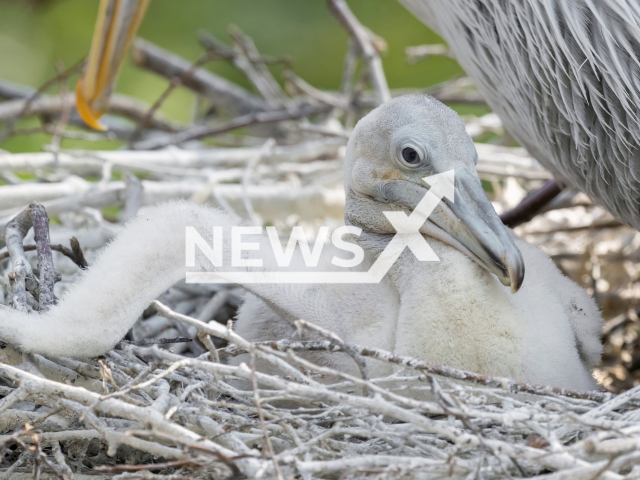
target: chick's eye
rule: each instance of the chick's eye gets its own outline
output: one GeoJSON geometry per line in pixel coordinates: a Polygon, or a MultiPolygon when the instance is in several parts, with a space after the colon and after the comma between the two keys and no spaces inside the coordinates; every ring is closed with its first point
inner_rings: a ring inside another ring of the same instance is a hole
{"type": "Polygon", "coordinates": [[[403,158],[407,163],[411,164],[415,164],[419,162],[420,158],[418,154],[414,149],[410,147],[407,147],[402,150],[402,154],[403,158]]]}

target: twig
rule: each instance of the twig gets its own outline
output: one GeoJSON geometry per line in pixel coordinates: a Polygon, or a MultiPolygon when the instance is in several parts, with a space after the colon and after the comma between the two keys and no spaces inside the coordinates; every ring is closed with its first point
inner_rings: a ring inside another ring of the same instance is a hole
{"type": "Polygon", "coordinates": [[[66,81],[70,75],[80,70],[84,66],[85,59],[83,58],[61,73],[59,71],[56,76],[46,82],[36,91],[31,94],[22,104],[22,108],[14,115],[8,118],[3,131],[0,134],[0,142],[7,138],[7,137],[13,129],[17,120],[29,113],[33,102],[47,90],[52,86],[62,81],[66,81]]]}
{"type": "MultiPolygon", "coordinates": [[[[58,131],[58,137],[63,138],[80,139],[90,141],[116,140],[120,137],[112,130],[98,133],[93,133],[82,131],[67,131],[58,131]]],[[[14,129],[10,136],[11,137],[24,136],[40,134],[56,134],[56,126],[49,124],[44,124],[36,128],[14,129]]],[[[49,150],[53,150],[50,147],[49,150]]]]}
{"type": "MultiPolygon", "coordinates": [[[[291,350],[294,351],[336,351],[341,350],[341,347],[334,342],[329,340],[319,341],[301,341],[280,340],[276,341],[255,342],[255,346],[265,347],[284,352],[291,350]]],[[[248,352],[242,348],[232,344],[218,350],[217,351],[220,358],[232,357],[243,354],[248,352]]]]}
{"type": "Polygon", "coordinates": [[[371,81],[375,91],[378,104],[383,103],[391,99],[391,96],[382,65],[378,52],[372,44],[371,40],[365,28],[361,25],[344,0],[328,0],[327,3],[331,12],[338,20],[347,31],[358,47],[361,55],[367,67],[370,81],[371,81]]]}
{"type": "MultiPolygon", "coordinates": [[[[213,104],[219,106],[233,114],[240,115],[246,114],[251,112],[268,110],[266,104],[243,88],[201,68],[197,68],[189,77],[184,79],[183,85],[208,99],[213,104]]],[[[169,79],[179,77],[191,68],[192,63],[154,45],[148,42],[139,39],[134,42],[132,53],[134,61],[138,66],[148,69],[169,79]]]]}
{"type": "Polygon", "coordinates": [[[617,220],[609,220],[609,221],[579,226],[561,226],[547,230],[533,230],[527,231],[527,235],[548,235],[560,232],[566,232],[595,231],[603,229],[613,229],[625,227],[625,224],[617,220]]]}
{"type": "MultiPolygon", "coordinates": [[[[76,237],[71,237],[70,241],[71,250],[73,255],[74,256],[70,257],[81,269],[85,269],[89,266],[84,256],[79,242],[76,237]]],[[[66,252],[64,252],[66,256],[66,252]]]]}
{"type": "MultiPolygon", "coordinates": [[[[62,245],[50,245],[51,250],[61,253],[73,261],[76,265],[82,269],[86,269],[88,265],[80,248],[78,240],[74,237],[70,241],[71,249],[62,245]]],[[[37,245],[26,245],[23,247],[25,252],[37,250],[37,245]]],[[[9,257],[9,252],[2,252],[0,255],[0,261],[9,257]]]]}
{"type": "MultiPolygon", "coordinates": [[[[75,105],[75,97],[69,93],[65,95],[44,95],[30,102],[28,110],[24,109],[29,100],[16,100],[0,103],[0,121],[7,120],[16,116],[23,118],[28,116],[41,115],[53,116],[60,115],[66,107],[72,109],[75,105]]],[[[120,94],[113,94],[109,100],[109,113],[118,115],[138,121],[148,112],[149,107],[145,102],[120,94]]],[[[149,127],[163,131],[176,132],[180,130],[179,126],[163,118],[157,111],[148,122],[149,127]]],[[[83,125],[79,117],[72,115],[69,122],[79,126],[83,125]]],[[[5,132],[5,138],[14,134],[15,130],[5,132]]]]}
{"type": "Polygon", "coordinates": [[[257,411],[266,447],[266,455],[272,460],[274,469],[279,480],[284,480],[271,440],[269,433],[266,427],[265,420],[261,405],[255,367],[255,348],[252,344],[250,355],[251,355],[251,366],[250,364],[253,390],[253,397],[254,405],[257,411]]]}
{"type": "Polygon", "coordinates": [[[131,147],[140,137],[142,132],[147,126],[150,120],[174,90],[190,79],[197,70],[217,56],[216,52],[212,51],[207,51],[186,70],[179,75],[173,77],[167,87],[140,120],[137,125],[128,143],[131,147]]]}
{"type": "MultiPolygon", "coordinates": [[[[156,171],[169,174],[185,169],[196,169],[246,166],[247,162],[254,157],[265,140],[260,138],[260,145],[255,147],[241,148],[217,148],[194,150],[133,151],[129,150],[101,151],[88,151],[80,150],[60,152],[56,155],[49,152],[42,152],[11,154],[0,153],[0,164],[3,170],[23,172],[34,172],[45,169],[51,169],[55,171],[67,171],[77,175],[100,176],[105,163],[110,163],[113,171],[143,171],[149,173],[156,171]]],[[[277,146],[262,162],[303,162],[323,158],[341,158],[340,149],[346,143],[344,139],[323,139],[286,146],[277,146]]]]}
{"type": "Polygon", "coordinates": [[[513,228],[518,225],[526,222],[532,219],[544,206],[561,192],[563,187],[553,180],[548,180],[542,187],[525,198],[521,203],[511,210],[500,215],[502,222],[506,225],[513,228]]]}
{"type": "Polygon", "coordinates": [[[99,472],[111,473],[134,472],[147,470],[151,471],[156,470],[162,470],[170,468],[183,467],[192,465],[200,467],[193,460],[185,459],[183,460],[179,460],[161,463],[151,464],[129,465],[99,466],[95,467],[95,470],[99,472]]]}
{"type": "MultiPolygon", "coordinates": [[[[508,378],[494,377],[461,370],[442,365],[435,365],[409,357],[397,355],[378,349],[349,344],[348,348],[352,353],[360,356],[369,357],[433,374],[457,380],[471,382],[489,387],[507,390],[507,391],[540,395],[559,395],[577,399],[582,399],[603,402],[609,401],[612,397],[611,392],[591,391],[586,392],[547,386],[518,382],[508,378]]],[[[259,342],[255,344],[280,351],[292,350],[297,351],[328,351],[333,352],[342,351],[348,353],[341,344],[342,340],[338,336],[339,342],[331,338],[334,334],[323,329],[331,341],[327,343],[314,341],[310,342],[291,342],[287,341],[259,342]]],[[[218,351],[220,357],[240,355],[239,346],[231,346],[218,351]]],[[[310,322],[305,322],[304,326],[309,326],[310,322]]]]}
{"type": "Polygon", "coordinates": [[[152,339],[130,340],[124,340],[119,343],[124,344],[124,343],[133,345],[142,346],[153,345],[158,344],[160,345],[165,344],[186,343],[193,342],[193,339],[189,337],[180,337],[176,338],[162,338],[152,339]]]}
{"type": "Polygon", "coordinates": [[[334,333],[327,330],[319,326],[305,320],[298,320],[296,323],[296,327],[300,329],[306,329],[317,332],[324,337],[334,342],[341,347],[341,349],[349,355],[354,361],[360,371],[363,380],[369,380],[366,364],[357,349],[346,343],[334,333]]]}
{"type": "Polygon", "coordinates": [[[229,33],[234,43],[235,54],[233,58],[234,63],[247,77],[265,100],[271,109],[276,109],[284,107],[291,103],[280,86],[266,66],[252,39],[242,32],[238,27],[233,26],[229,28],[229,33]]]}
{"type": "Polygon", "coordinates": [[[28,312],[27,303],[26,282],[27,278],[32,279],[33,273],[30,265],[25,258],[24,253],[23,240],[32,225],[29,206],[17,215],[6,225],[5,232],[5,239],[9,257],[10,255],[13,270],[9,277],[13,290],[13,300],[14,308],[24,312],[28,312]]]}
{"type": "MultiPolygon", "coordinates": [[[[236,54],[233,48],[224,43],[207,31],[199,31],[197,37],[199,42],[208,50],[215,50],[221,59],[233,60],[236,54]]],[[[291,65],[292,61],[291,57],[286,55],[275,56],[271,55],[260,54],[259,56],[260,62],[269,65],[283,65],[287,66],[291,65]]]]}
{"type": "Polygon", "coordinates": [[[407,57],[407,63],[411,65],[415,64],[432,56],[443,56],[455,59],[449,47],[443,44],[430,44],[426,45],[422,45],[406,47],[405,49],[405,53],[407,57]]]}
{"type": "MultiPolygon", "coordinates": [[[[62,105],[62,111],[61,116],[54,130],[50,145],[51,151],[55,152],[59,151],[62,135],[70,119],[72,108],[72,104],[64,100],[68,98],[68,77],[60,78],[60,94],[62,105]]],[[[64,64],[60,62],[60,65],[56,67],[60,76],[64,72],[64,64]]]]}
{"type": "Polygon", "coordinates": [[[4,100],[10,100],[17,99],[26,98],[32,95],[36,90],[34,88],[12,82],[8,80],[4,79],[0,79],[0,97],[4,100]]]}
{"type": "Polygon", "coordinates": [[[14,306],[21,311],[28,311],[27,306],[28,299],[25,289],[30,291],[38,300],[38,309],[44,312],[55,303],[53,288],[59,277],[53,262],[49,237],[49,219],[43,206],[35,201],[7,223],[4,235],[7,246],[7,253],[11,259],[14,275],[10,277],[14,290],[14,306]],[[40,277],[38,282],[34,279],[32,270],[24,255],[25,251],[23,244],[24,237],[32,226],[34,230],[34,234],[38,256],[38,265],[40,277]]]}
{"type": "Polygon", "coordinates": [[[52,256],[49,234],[49,219],[43,206],[38,203],[34,203],[28,209],[33,227],[38,259],[38,266],[40,275],[39,284],[39,303],[40,311],[43,312],[55,303],[54,291],[53,291],[55,283],[59,280],[59,274],[56,272],[52,256]]]}
{"type": "Polygon", "coordinates": [[[322,103],[334,107],[342,109],[346,109],[348,105],[346,101],[331,93],[326,92],[316,88],[309,84],[290,70],[285,70],[284,75],[285,79],[293,84],[297,89],[322,103]]]}
{"type": "Polygon", "coordinates": [[[324,112],[328,110],[326,106],[321,107],[311,106],[303,106],[293,110],[280,110],[265,112],[250,113],[236,118],[224,124],[210,127],[202,126],[197,126],[180,133],[155,140],[151,140],[144,142],[140,142],[134,147],[137,149],[154,150],[173,145],[179,145],[185,142],[193,140],[198,140],[252,125],[278,122],[297,119],[324,112]]]}

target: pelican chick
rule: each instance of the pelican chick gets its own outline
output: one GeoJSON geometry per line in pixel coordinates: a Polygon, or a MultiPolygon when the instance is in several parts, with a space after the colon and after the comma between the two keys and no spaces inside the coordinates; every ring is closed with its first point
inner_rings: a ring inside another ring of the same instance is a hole
{"type": "MultiPolygon", "coordinates": [[[[346,341],[489,375],[504,376],[528,382],[580,389],[594,389],[593,367],[599,363],[602,347],[599,338],[602,320],[594,300],[558,270],[548,256],[503,226],[483,190],[475,169],[477,153],[457,113],[427,95],[407,95],[383,104],[363,118],[352,132],[345,158],[346,223],[362,228],[361,236],[353,238],[365,249],[365,269],[369,267],[396,233],[383,211],[400,210],[411,212],[426,193],[425,177],[454,169],[456,186],[454,202],[445,197],[420,230],[441,261],[421,262],[406,248],[380,285],[324,285],[305,298],[315,323],[336,333],[346,341]]],[[[249,296],[238,313],[237,332],[251,341],[261,341],[294,337],[294,327],[258,297],[249,296]]],[[[348,356],[324,353],[307,354],[313,361],[358,375],[354,362],[348,356]]],[[[370,362],[371,376],[389,375],[391,367],[380,362],[370,362]]],[[[235,362],[247,360],[241,356],[235,362]]]]}
{"type": "MultiPolygon", "coordinates": [[[[502,225],[483,190],[475,169],[478,154],[461,121],[454,111],[427,95],[408,95],[387,102],[363,118],[353,131],[345,156],[346,223],[361,230],[350,239],[364,250],[364,260],[350,270],[366,272],[397,234],[389,218],[412,213],[430,189],[429,177],[454,170],[455,184],[418,230],[440,261],[423,261],[406,248],[379,284],[311,284],[249,283],[241,285],[250,293],[238,315],[237,330],[245,338],[256,341],[290,338],[294,335],[293,321],[302,318],[335,332],[346,341],[489,375],[506,376],[522,381],[579,389],[590,389],[596,386],[590,370],[599,362],[601,317],[592,298],[561,274],[545,254],[519,238],[502,225]]],[[[224,227],[222,250],[227,259],[233,247],[229,231],[235,224],[227,215],[215,209],[182,201],[142,209],[55,307],[41,315],[0,308],[0,338],[26,352],[81,357],[96,356],[114,347],[152,300],[185,276],[185,231],[194,226],[211,246],[214,227],[224,227]]],[[[355,369],[353,361],[342,354],[314,353],[314,360],[349,372],[355,369]]],[[[317,264],[320,271],[339,271],[331,259],[345,252],[327,244],[317,264]]],[[[224,268],[214,267],[204,255],[196,255],[194,270],[225,276],[224,268]]],[[[269,272],[277,268],[277,259],[266,256],[261,267],[242,267],[247,271],[269,272]]],[[[387,375],[391,367],[380,362],[370,362],[371,376],[387,375]]],[[[262,253],[272,251],[266,235],[256,237],[262,253]]],[[[290,270],[295,271],[301,264],[299,252],[290,270]]]]}

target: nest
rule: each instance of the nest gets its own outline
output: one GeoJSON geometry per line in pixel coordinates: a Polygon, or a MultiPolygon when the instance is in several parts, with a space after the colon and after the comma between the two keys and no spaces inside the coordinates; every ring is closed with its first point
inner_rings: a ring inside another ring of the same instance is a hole
{"type": "MultiPolygon", "coordinates": [[[[576,392],[488,377],[356,345],[301,319],[297,325],[300,332],[312,331],[323,340],[303,341],[303,336],[254,345],[234,333],[232,321],[244,294],[241,288],[180,283],[158,297],[114,351],[87,361],[19,353],[6,344],[0,351],[0,412],[1,478],[156,478],[160,479],[215,478],[517,478],[541,475],[561,479],[640,478],[638,389],[640,382],[637,301],[640,234],[622,225],[582,195],[566,189],[531,220],[517,227],[516,232],[548,253],[559,267],[594,296],[603,310],[605,354],[595,376],[608,391],[576,392]],[[305,351],[346,352],[360,368],[364,359],[394,364],[396,373],[386,378],[369,378],[364,367],[356,377],[308,361],[305,351]],[[283,375],[265,374],[259,364],[276,364],[283,375]],[[250,360],[235,367],[227,360],[244,353],[250,360]]],[[[48,309],[141,206],[173,198],[212,203],[245,221],[274,225],[284,234],[300,224],[313,234],[320,225],[341,225],[343,215],[342,164],[345,145],[354,122],[374,106],[401,91],[389,91],[379,58],[385,42],[359,24],[342,0],[331,0],[332,11],[352,37],[340,91],[320,91],[292,73],[289,58],[260,55],[251,39],[237,29],[231,29],[232,47],[206,34],[200,38],[206,52],[193,63],[140,40],[134,47],[135,64],[172,81],[156,104],[149,106],[122,95],[112,98],[108,134],[87,132],[72,113],[73,101],[65,84],[82,64],[72,66],[36,92],[0,82],[0,121],[5,122],[1,138],[49,131],[52,140],[42,153],[0,154],[1,176],[0,240],[10,248],[0,251],[0,304],[37,313],[48,309]],[[198,94],[198,109],[191,124],[179,125],[158,114],[160,105],[178,85],[198,94]],[[201,67],[211,60],[230,61],[244,72],[259,96],[221,79],[201,67]],[[128,150],[80,152],[59,148],[66,138],[123,142],[128,150]],[[46,119],[36,132],[19,129],[19,121],[35,114],[46,119]],[[281,65],[285,70],[285,89],[264,65],[281,65]],[[29,172],[33,178],[26,182],[13,172],[29,172]],[[59,95],[46,93],[53,85],[60,85],[59,95]],[[244,135],[227,134],[244,127],[244,135]]],[[[478,171],[498,213],[513,211],[527,195],[542,186],[551,176],[522,149],[516,147],[494,114],[464,117],[469,134],[478,141],[478,171]]],[[[431,88],[428,92],[444,101],[477,105],[483,101],[464,77],[431,88]]],[[[408,51],[413,62],[449,50],[431,46],[408,51]]]]}
{"type": "Polygon", "coordinates": [[[298,329],[315,331],[327,339],[309,342],[290,340],[253,344],[233,333],[232,324],[207,323],[175,312],[156,300],[152,306],[163,317],[195,329],[209,351],[197,357],[186,357],[156,346],[139,346],[126,341],[103,357],[87,362],[60,357],[20,356],[6,346],[0,372],[3,380],[0,425],[13,433],[0,437],[5,461],[11,463],[5,474],[45,470],[60,478],[86,478],[80,475],[90,469],[94,478],[320,478],[443,478],[528,477],[554,471],[563,478],[619,477],[618,473],[636,474],[639,411],[635,389],[617,396],[602,392],[576,392],[519,383],[509,379],[487,377],[355,345],[348,345],[331,333],[299,320],[298,329]],[[398,366],[394,374],[383,378],[356,377],[305,361],[304,351],[348,352],[357,363],[363,356],[398,366]],[[256,370],[257,361],[276,365],[285,375],[269,375],[256,370]],[[227,365],[225,358],[248,352],[250,364],[227,365]],[[215,349],[209,335],[229,342],[226,347],[215,349]],[[19,368],[8,364],[21,359],[19,368]]]}

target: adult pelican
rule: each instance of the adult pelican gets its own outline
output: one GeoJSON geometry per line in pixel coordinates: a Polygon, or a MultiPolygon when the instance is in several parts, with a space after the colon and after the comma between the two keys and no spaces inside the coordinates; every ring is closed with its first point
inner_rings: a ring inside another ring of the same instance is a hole
{"type": "MultiPolygon", "coordinates": [[[[345,157],[346,223],[355,229],[349,242],[362,248],[363,257],[347,271],[366,273],[388,247],[398,256],[378,283],[303,284],[233,280],[219,262],[213,264],[203,255],[193,255],[194,271],[211,271],[244,287],[253,295],[240,310],[237,330],[252,340],[274,340],[293,334],[293,321],[302,318],[334,331],[345,340],[464,369],[536,383],[580,389],[596,387],[590,371],[599,362],[601,318],[594,301],[583,290],[561,274],[547,255],[510,232],[500,221],[484,191],[475,169],[478,154],[459,117],[449,108],[427,95],[407,95],[384,103],[361,120],[350,137],[345,157]],[[441,202],[436,195],[432,214],[410,217],[436,186],[433,176],[453,171],[456,179],[441,202]],[[431,245],[440,261],[428,261],[415,249],[397,248],[396,236],[431,245]],[[408,216],[416,230],[405,232],[398,219],[408,216]]],[[[173,202],[145,209],[131,221],[57,305],[41,315],[5,310],[0,318],[0,338],[24,351],[67,356],[96,356],[114,347],[153,299],[185,276],[186,229],[193,226],[227,263],[239,242],[230,231],[235,226],[228,216],[215,209],[186,202],[173,202]],[[213,227],[223,227],[216,238],[213,227]]],[[[266,235],[257,236],[263,264],[242,270],[261,274],[278,270],[277,255],[266,235]]],[[[318,269],[332,275],[341,269],[338,250],[326,244],[320,254],[318,269]]],[[[344,370],[354,366],[336,355],[326,353],[318,360],[344,370]]],[[[385,374],[384,366],[372,365],[371,375],[385,374]]],[[[300,263],[294,263],[293,271],[305,271],[300,263]]]]}
{"type": "Polygon", "coordinates": [[[472,79],[491,108],[498,113],[507,129],[533,156],[562,182],[586,193],[620,219],[640,230],[640,84],[640,3],[632,0],[511,0],[400,0],[409,10],[446,40],[458,61],[472,79]]]}

